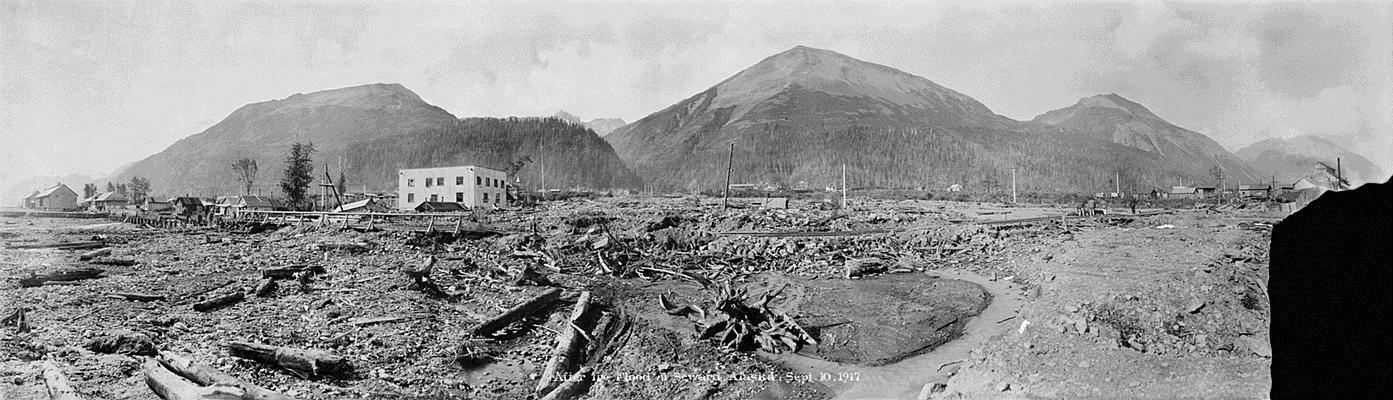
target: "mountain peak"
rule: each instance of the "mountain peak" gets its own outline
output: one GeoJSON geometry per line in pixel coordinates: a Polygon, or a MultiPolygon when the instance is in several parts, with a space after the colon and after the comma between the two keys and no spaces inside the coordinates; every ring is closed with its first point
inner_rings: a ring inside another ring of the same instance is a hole
{"type": "Polygon", "coordinates": [[[288,104],[302,107],[313,106],[331,105],[364,108],[378,108],[399,107],[409,104],[426,104],[423,100],[415,93],[399,83],[374,83],[370,84],[318,91],[305,94],[297,93],[283,100],[288,104]]]}
{"type": "Polygon", "coordinates": [[[551,117],[557,118],[567,122],[578,124],[583,124],[583,121],[577,116],[563,110],[559,110],[559,111],[551,117]]]}
{"type": "Polygon", "coordinates": [[[1125,98],[1115,93],[1107,93],[1081,98],[1075,107],[1084,108],[1108,108],[1120,110],[1129,114],[1140,117],[1159,118],[1148,109],[1140,104],[1125,98]]]}

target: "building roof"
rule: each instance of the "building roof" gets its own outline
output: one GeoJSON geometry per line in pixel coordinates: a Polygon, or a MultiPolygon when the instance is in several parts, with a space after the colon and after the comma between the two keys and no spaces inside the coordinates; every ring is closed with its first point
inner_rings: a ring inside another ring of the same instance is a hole
{"type": "Polygon", "coordinates": [[[417,211],[463,211],[467,210],[465,207],[457,203],[449,202],[434,202],[426,201],[418,205],[415,209],[417,211]]]}
{"type": "Polygon", "coordinates": [[[1173,194],[1192,194],[1196,193],[1196,188],[1192,187],[1179,186],[1171,187],[1168,193],[1173,194]]]}
{"type": "Polygon", "coordinates": [[[187,207],[191,206],[195,206],[195,207],[204,205],[202,199],[195,197],[178,197],[170,199],[170,203],[179,205],[187,207]]]}
{"type": "Polygon", "coordinates": [[[252,195],[239,196],[240,200],[238,203],[246,207],[259,207],[274,208],[279,206],[276,201],[268,197],[252,195]]]}
{"type": "Polygon", "coordinates": [[[1264,184],[1259,185],[1239,185],[1238,190],[1267,190],[1271,188],[1270,185],[1264,184]]]}
{"type": "Polygon", "coordinates": [[[104,192],[96,195],[89,200],[94,202],[115,201],[119,201],[126,202],[130,199],[123,195],[118,192],[104,192]]]}
{"type": "Polygon", "coordinates": [[[73,191],[64,184],[60,183],[52,187],[47,188],[32,195],[27,198],[39,198],[46,197],[52,195],[60,190],[66,189],[67,191],[71,192],[73,191]]]}

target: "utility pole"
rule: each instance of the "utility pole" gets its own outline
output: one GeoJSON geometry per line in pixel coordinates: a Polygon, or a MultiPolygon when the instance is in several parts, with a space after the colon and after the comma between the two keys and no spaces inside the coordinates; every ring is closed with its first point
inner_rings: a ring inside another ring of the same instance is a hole
{"type": "Polygon", "coordinates": [[[846,167],[844,162],[842,165],[842,175],[841,179],[842,187],[842,202],[841,206],[843,209],[847,208],[847,194],[846,171],[846,167]]]}
{"type": "Polygon", "coordinates": [[[1016,168],[1012,168],[1011,170],[1012,200],[1012,204],[1017,204],[1017,197],[1016,174],[1016,168]]]}
{"type": "Polygon", "coordinates": [[[725,184],[723,192],[723,208],[728,208],[729,190],[731,175],[733,168],[733,155],[734,145],[733,141],[730,145],[726,175],[725,184]]]}

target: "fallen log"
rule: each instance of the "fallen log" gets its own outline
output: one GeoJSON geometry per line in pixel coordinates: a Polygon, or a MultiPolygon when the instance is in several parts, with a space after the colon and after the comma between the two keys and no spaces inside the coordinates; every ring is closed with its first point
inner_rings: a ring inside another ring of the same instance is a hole
{"type": "Polygon", "coordinates": [[[585,358],[584,351],[591,341],[588,334],[583,331],[593,328],[594,320],[590,315],[591,292],[585,290],[579,297],[569,319],[571,329],[564,329],[552,354],[541,375],[536,388],[536,396],[542,396],[553,390],[561,383],[558,378],[568,375],[576,365],[584,362],[585,358]]]}
{"type": "Polygon", "coordinates": [[[0,326],[14,325],[20,333],[25,333],[30,331],[30,327],[28,323],[27,314],[28,308],[21,306],[9,315],[1,319],[0,320],[0,326]]]}
{"type": "Polygon", "coordinates": [[[124,292],[111,292],[105,294],[106,297],[136,301],[160,301],[165,299],[164,295],[124,292]]]}
{"type": "Polygon", "coordinates": [[[101,258],[100,258],[89,261],[92,264],[102,265],[121,266],[132,266],[138,264],[136,260],[129,259],[101,258]]]}
{"type": "Polygon", "coordinates": [[[327,272],[322,266],[316,266],[294,265],[296,266],[269,268],[265,268],[261,269],[261,275],[263,278],[278,279],[292,279],[297,273],[304,272],[308,272],[311,274],[323,274],[327,272]]]}
{"type": "Polygon", "coordinates": [[[410,320],[414,317],[408,316],[394,316],[390,317],[362,318],[353,319],[349,321],[350,324],[356,326],[367,326],[382,323],[386,323],[410,320]]]}
{"type": "Polygon", "coordinates": [[[146,357],[142,367],[147,386],[160,397],[166,400],[240,400],[244,398],[245,392],[240,388],[228,386],[213,386],[203,387],[172,372],[153,358],[146,357]]]}
{"type": "Polygon", "coordinates": [[[275,293],[278,288],[278,285],[274,279],[270,278],[265,278],[256,288],[254,293],[259,297],[266,297],[275,293]]]}
{"type": "Polygon", "coordinates": [[[335,251],[360,252],[368,250],[371,245],[365,242],[359,242],[357,243],[325,243],[317,244],[314,246],[316,250],[325,251],[335,251]]]}
{"type": "Polygon", "coordinates": [[[875,273],[882,272],[886,269],[885,264],[880,258],[866,258],[850,260],[845,263],[845,278],[849,279],[875,273]]]}
{"type": "Polygon", "coordinates": [[[239,290],[230,294],[217,297],[193,304],[193,310],[201,312],[206,312],[210,311],[240,302],[245,298],[245,294],[239,290]]]}
{"type": "Polygon", "coordinates": [[[230,355],[237,357],[275,365],[306,373],[311,376],[334,375],[346,372],[351,369],[351,365],[342,357],[325,351],[291,348],[244,342],[234,341],[228,343],[227,347],[230,355]]]}
{"type": "Polygon", "coordinates": [[[558,386],[545,396],[540,400],[568,400],[576,397],[588,391],[591,381],[592,368],[588,366],[582,368],[562,382],[558,386]]]}
{"type": "Polygon", "coordinates": [[[110,255],[112,252],[112,248],[103,248],[87,252],[79,256],[79,261],[86,261],[97,257],[106,256],[110,255]]]}
{"type": "Polygon", "coordinates": [[[553,288],[545,291],[535,297],[516,306],[495,317],[485,321],[473,329],[473,335],[477,337],[488,336],[514,322],[541,310],[560,299],[561,289],[553,288]]]}
{"type": "Polygon", "coordinates": [[[95,268],[73,268],[54,271],[41,275],[32,275],[19,281],[20,287],[34,287],[41,286],[46,282],[66,282],[97,278],[104,272],[104,270],[95,268]]]}
{"type": "Polygon", "coordinates": [[[75,250],[88,249],[104,247],[106,243],[99,241],[83,241],[79,242],[42,243],[36,244],[20,244],[22,245],[8,244],[6,247],[10,249],[46,249],[75,250]]]}
{"type": "Polygon", "coordinates": [[[218,385],[235,387],[244,391],[243,400],[292,400],[289,396],[270,390],[232,376],[210,366],[195,362],[180,355],[169,351],[159,352],[159,362],[165,367],[179,375],[200,385],[209,386],[218,385]]]}
{"type": "Polygon", "coordinates": [[[49,400],[82,400],[73,388],[59,366],[54,362],[50,360],[43,363],[45,384],[49,400]]]}

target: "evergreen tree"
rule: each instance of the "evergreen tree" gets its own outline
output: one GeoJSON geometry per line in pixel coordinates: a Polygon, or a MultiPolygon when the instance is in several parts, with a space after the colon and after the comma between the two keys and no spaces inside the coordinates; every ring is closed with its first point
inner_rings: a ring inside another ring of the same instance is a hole
{"type": "Polygon", "coordinates": [[[306,209],[308,205],[306,196],[308,187],[313,181],[312,175],[313,169],[311,154],[315,151],[312,143],[298,143],[293,143],[286,161],[287,165],[280,183],[281,188],[286,197],[289,207],[297,209],[306,209]]]}

